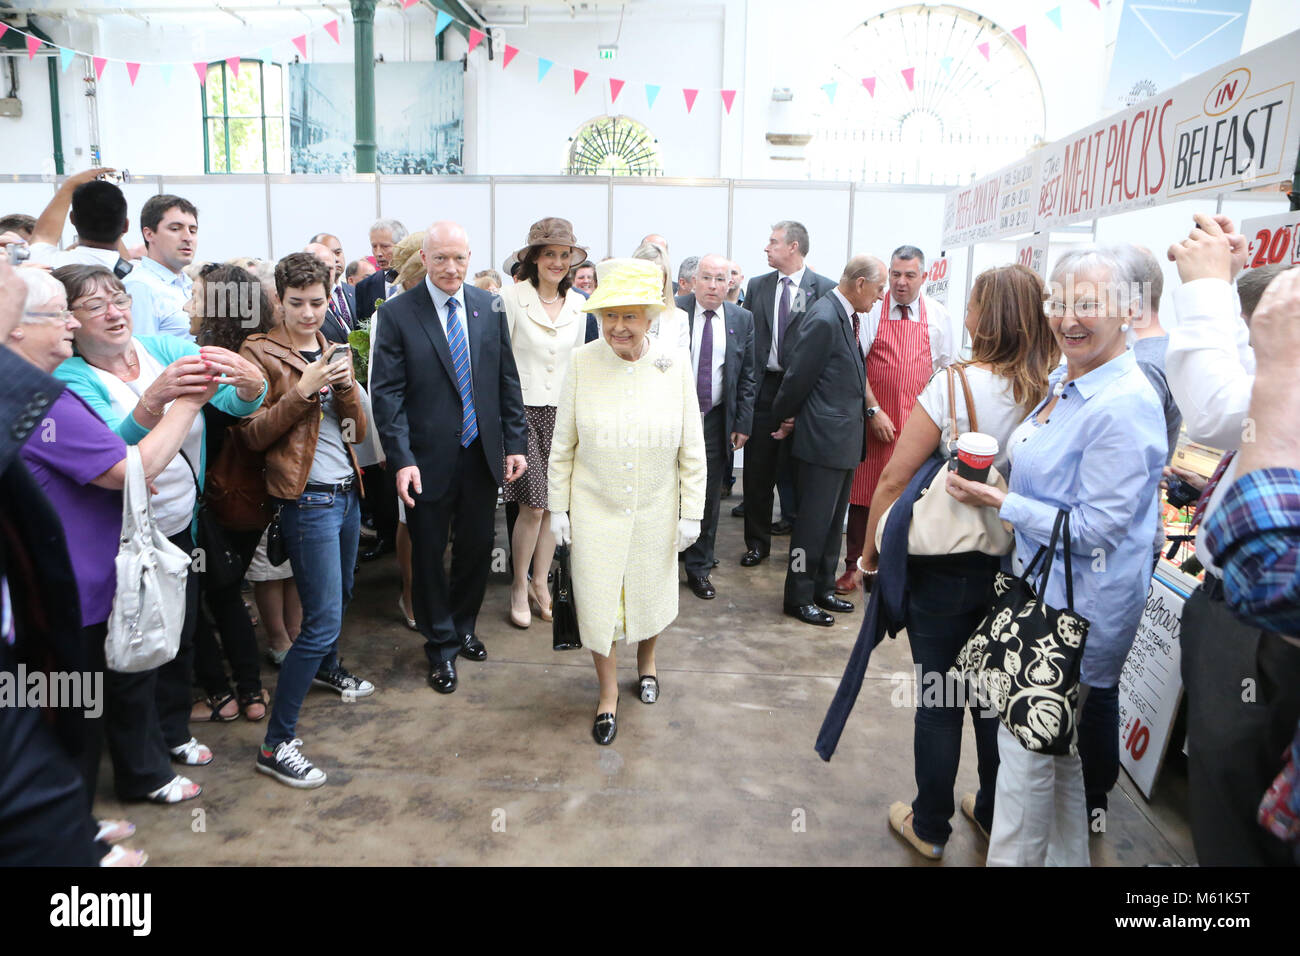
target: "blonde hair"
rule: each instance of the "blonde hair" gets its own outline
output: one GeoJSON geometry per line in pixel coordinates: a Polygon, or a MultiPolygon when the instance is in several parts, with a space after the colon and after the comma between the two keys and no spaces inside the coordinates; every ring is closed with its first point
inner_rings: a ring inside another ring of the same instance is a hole
{"type": "Polygon", "coordinates": [[[397,283],[403,290],[414,285],[426,272],[426,268],[419,254],[427,231],[422,230],[403,237],[395,246],[389,267],[397,270],[397,283]]]}
{"type": "Polygon", "coordinates": [[[664,307],[671,312],[675,307],[675,301],[673,293],[672,272],[669,257],[666,249],[652,243],[644,242],[633,252],[633,258],[642,259],[652,262],[659,266],[664,278],[663,291],[664,307]]]}

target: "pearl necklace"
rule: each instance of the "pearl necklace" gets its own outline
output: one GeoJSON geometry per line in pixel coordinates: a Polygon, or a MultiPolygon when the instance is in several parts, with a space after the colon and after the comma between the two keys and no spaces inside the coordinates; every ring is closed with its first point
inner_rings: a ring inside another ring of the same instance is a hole
{"type": "Polygon", "coordinates": [[[548,300],[548,299],[541,297],[540,292],[539,293],[539,299],[543,304],[547,305],[551,305],[555,304],[560,301],[560,297],[558,294],[553,298],[548,300]]]}

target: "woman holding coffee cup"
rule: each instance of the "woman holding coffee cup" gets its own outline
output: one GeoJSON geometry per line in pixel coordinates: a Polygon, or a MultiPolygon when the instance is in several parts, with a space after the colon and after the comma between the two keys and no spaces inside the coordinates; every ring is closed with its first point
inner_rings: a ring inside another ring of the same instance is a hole
{"type": "MultiPolygon", "coordinates": [[[[989,269],[974,280],[965,320],[972,341],[972,359],[961,366],[970,389],[980,430],[972,432],[971,417],[960,388],[951,406],[946,369],[935,374],[920,395],[878,483],[871,502],[860,569],[868,576],[877,570],[876,525],[930,456],[940,449],[945,426],[958,436],[958,468],[973,480],[985,481],[991,468],[1007,473],[1006,447],[1011,433],[1048,391],[1048,375],[1060,356],[1043,311],[1043,284],[1035,272],[1020,265],[989,269]],[[950,407],[956,408],[955,422],[950,422],[950,407]]],[[[977,553],[908,560],[908,636],[914,660],[924,675],[936,675],[941,682],[967,638],[983,618],[991,599],[991,579],[1000,559],[977,553]]],[[[934,706],[921,694],[922,704],[916,711],[914,736],[917,794],[911,805],[897,801],[890,809],[890,824],[927,859],[938,859],[951,832],[950,819],[954,811],[954,786],[961,752],[963,701],[944,701],[934,706]]],[[[998,765],[996,735],[997,717],[972,704],[981,785],[979,794],[966,794],[961,808],[986,834],[992,823],[994,788],[998,765]]]]}
{"type": "MultiPolygon", "coordinates": [[[[989,865],[1088,865],[1088,829],[1118,776],[1118,681],[1144,606],[1153,567],[1151,547],[1158,518],[1157,491],[1168,443],[1161,404],[1126,344],[1126,334],[1140,310],[1140,285],[1122,261],[1105,249],[1092,247],[1066,252],[1054,267],[1046,309],[1051,329],[1067,363],[1052,372],[1050,392],[1011,436],[1008,451],[1012,468],[1008,492],[949,473],[946,488],[961,502],[994,508],[1015,530],[1015,568],[1018,572],[1049,539],[1059,510],[1068,509],[1071,538],[1074,610],[1091,622],[1084,645],[1079,700],[1078,755],[1056,757],[1029,752],[1003,727],[998,727],[999,768],[994,819],[987,861],[989,865]]],[[[1053,608],[1066,607],[1063,547],[1057,547],[1044,600],[1053,608]]]]}

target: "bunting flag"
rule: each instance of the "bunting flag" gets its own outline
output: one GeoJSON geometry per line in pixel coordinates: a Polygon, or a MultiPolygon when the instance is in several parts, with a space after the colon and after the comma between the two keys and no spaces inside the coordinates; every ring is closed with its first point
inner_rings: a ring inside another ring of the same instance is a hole
{"type": "Polygon", "coordinates": [[[451,15],[442,10],[438,10],[435,25],[435,37],[441,34],[453,21],[451,15]]]}
{"type": "Polygon", "coordinates": [[[519,52],[518,48],[506,44],[504,48],[503,65],[503,69],[509,66],[513,59],[519,52]]]}
{"type": "Polygon", "coordinates": [[[541,82],[553,65],[553,61],[543,58],[538,58],[538,82],[541,82]]]}
{"type": "Polygon", "coordinates": [[[1062,9],[1058,6],[1046,12],[1046,16],[1054,23],[1058,30],[1063,30],[1062,9]]]}
{"type": "Polygon", "coordinates": [[[695,101],[699,91],[698,89],[683,89],[683,91],[687,112],[691,113],[695,101]]]}
{"type": "Polygon", "coordinates": [[[827,95],[832,104],[834,101],[838,86],[838,82],[831,82],[822,85],[821,88],[827,95]]]}
{"type": "Polygon", "coordinates": [[[36,53],[42,45],[42,41],[38,38],[31,35],[26,35],[26,46],[29,57],[29,61],[33,59],[36,53]]]}
{"type": "Polygon", "coordinates": [[[305,34],[291,38],[294,45],[299,51],[301,57],[306,58],[307,56],[307,39],[305,34]]]}
{"type": "Polygon", "coordinates": [[[623,80],[610,77],[609,84],[611,96],[611,104],[615,102],[625,84],[623,80]]]}
{"type": "Polygon", "coordinates": [[[194,62],[192,65],[196,72],[201,86],[206,84],[207,64],[203,62],[194,62]]]}
{"type": "Polygon", "coordinates": [[[73,50],[61,47],[59,50],[62,71],[66,72],[69,66],[75,58],[76,54],[73,50]]]}
{"type": "Polygon", "coordinates": [[[940,63],[941,67],[947,74],[951,75],[951,69],[954,58],[950,56],[940,57],[940,63]]]}
{"type": "Polygon", "coordinates": [[[731,90],[722,90],[721,95],[726,113],[729,115],[731,111],[737,91],[733,89],[731,90]]]}
{"type": "Polygon", "coordinates": [[[574,90],[575,95],[579,92],[583,84],[588,77],[589,72],[576,69],[573,70],[574,90]]]}
{"type": "Polygon", "coordinates": [[[475,28],[470,28],[468,40],[469,40],[468,50],[471,52],[475,49],[477,45],[485,39],[485,34],[481,31],[475,28]]]}
{"type": "Polygon", "coordinates": [[[1025,24],[1011,30],[1012,35],[1019,43],[1023,47],[1027,49],[1027,27],[1025,24]]]}
{"type": "Polygon", "coordinates": [[[412,6],[419,2],[419,0],[402,0],[402,5],[403,9],[407,9],[412,6]]]}
{"type": "Polygon", "coordinates": [[[92,58],[93,66],[97,80],[102,79],[102,76],[107,63],[107,58],[97,56],[92,58]]]}
{"type": "Polygon", "coordinates": [[[125,63],[131,86],[134,86],[140,69],[140,63],[136,62],[129,62],[125,63]]]}
{"type": "Polygon", "coordinates": [[[0,39],[8,32],[9,26],[0,21],[0,39]]]}
{"type": "Polygon", "coordinates": [[[978,45],[977,47],[986,60],[986,61],[990,60],[990,45],[987,41],[978,45]]]}
{"type": "Polygon", "coordinates": [[[225,63],[227,67],[233,74],[236,80],[239,78],[240,57],[236,56],[225,58],[225,63]]]}
{"type": "Polygon", "coordinates": [[[1099,10],[1100,10],[1100,0],[1091,0],[1092,4],[1099,10]]]}
{"type": "Polygon", "coordinates": [[[652,108],[659,94],[661,87],[658,85],[646,84],[645,86],[648,108],[652,108]]]}
{"type": "Polygon", "coordinates": [[[339,32],[339,27],[338,20],[334,19],[324,24],[324,28],[329,35],[333,38],[336,43],[340,43],[339,32]]]}
{"type": "Polygon", "coordinates": [[[861,82],[864,88],[866,88],[871,97],[874,98],[874,94],[876,85],[876,77],[863,78],[861,82]]]}
{"type": "Polygon", "coordinates": [[[902,70],[901,72],[909,91],[914,90],[914,80],[915,68],[911,67],[902,70]]]}
{"type": "Polygon", "coordinates": [[[159,70],[162,75],[165,84],[169,86],[170,85],[173,72],[173,64],[159,64],[159,70]]]}

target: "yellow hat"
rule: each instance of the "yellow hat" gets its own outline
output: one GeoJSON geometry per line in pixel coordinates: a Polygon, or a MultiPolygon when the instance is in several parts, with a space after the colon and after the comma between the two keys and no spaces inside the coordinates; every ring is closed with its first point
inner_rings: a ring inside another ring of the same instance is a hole
{"type": "Polygon", "coordinates": [[[663,273],[657,264],[642,259],[624,258],[606,260],[596,265],[598,281],[597,290],[585,301],[586,310],[593,313],[606,309],[627,306],[644,306],[652,310],[662,310],[665,306],[663,295],[663,273]]]}

